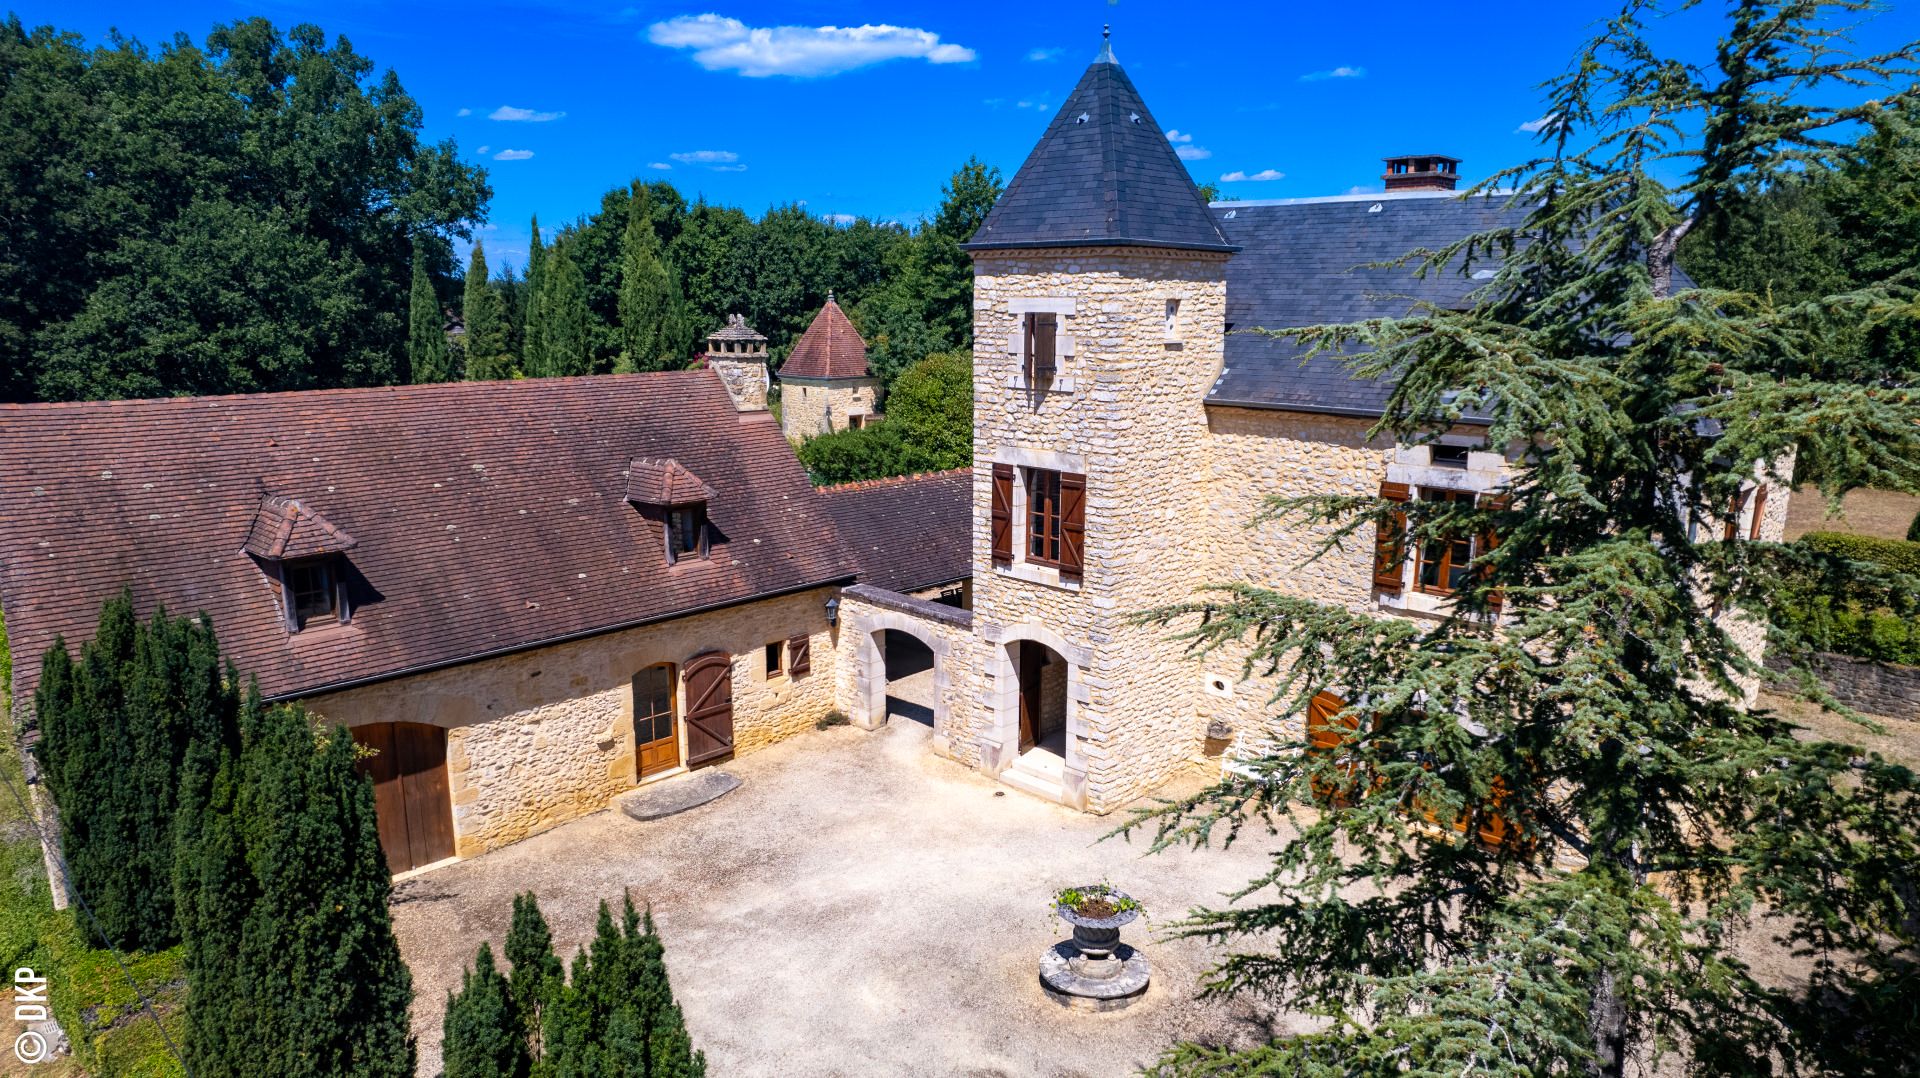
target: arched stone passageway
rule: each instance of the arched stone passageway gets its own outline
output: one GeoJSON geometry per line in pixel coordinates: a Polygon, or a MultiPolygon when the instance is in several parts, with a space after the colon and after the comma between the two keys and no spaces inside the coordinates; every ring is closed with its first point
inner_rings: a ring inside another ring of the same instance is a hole
{"type": "Polygon", "coordinates": [[[936,657],[931,645],[912,634],[898,629],[880,629],[875,631],[874,645],[881,655],[885,687],[884,707],[889,718],[904,718],[933,728],[940,702],[935,691],[936,657]]]}

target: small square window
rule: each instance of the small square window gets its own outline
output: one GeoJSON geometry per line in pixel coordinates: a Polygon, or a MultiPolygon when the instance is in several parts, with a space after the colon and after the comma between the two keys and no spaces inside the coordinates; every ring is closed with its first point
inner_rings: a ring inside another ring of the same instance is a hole
{"type": "Polygon", "coordinates": [[[312,559],[287,563],[283,568],[284,580],[289,593],[293,622],[296,629],[303,627],[312,619],[338,618],[338,599],[332,567],[327,559],[312,559]]]}
{"type": "Polygon", "coordinates": [[[1172,341],[1179,339],[1179,320],[1180,300],[1175,297],[1165,300],[1164,329],[1165,340],[1172,341]]]}
{"type": "Polygon", "coordinates": [[[1431,461],[1433,466],[1465,470],[1468,466],[1469,446],[1436,444],[1431,447],[1431,461]]]}
{"type": "Polygon", "coordinates": [[[668,536],[670,561],[678,560],[681,556],[701,554],[704,536],[705,520],[704,508],[697,506],[681,506],[670,509],[668,519],[668,536]]]}
{"type": "Polygon", "coordinates": [[[781,675],[784,670],[784,642],[774,642],[764,645],[764,668],[766,677],[773,678],[781,675]]]}

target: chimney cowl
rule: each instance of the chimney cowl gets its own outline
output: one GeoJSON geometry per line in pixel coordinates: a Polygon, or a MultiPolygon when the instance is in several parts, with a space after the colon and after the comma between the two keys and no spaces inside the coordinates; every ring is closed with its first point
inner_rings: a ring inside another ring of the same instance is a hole
{"type": "Polygon", "coordinates": [[[1382,176],[1387,192],[1420,190],[1453,191],[1456,187],[1461,159],[1441,154],[1406,154],[1385,157],[1386,171],[1382,176]]]}

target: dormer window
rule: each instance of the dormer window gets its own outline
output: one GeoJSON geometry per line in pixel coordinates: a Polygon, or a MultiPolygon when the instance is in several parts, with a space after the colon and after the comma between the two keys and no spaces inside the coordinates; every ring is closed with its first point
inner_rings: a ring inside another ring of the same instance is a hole
{"type": "Polygon", "coordinates": [[[706,557],[711,539],[707,516],[709,503],[715,498],[714,490],[674,459],[633,458],[628,471],[626,501],[640,508],[647,517],[661,522],[667,563],[674,564],[684,557],[706,557]]]}
{"type": "Polygon", "coordinates": [[[285,627],[292,633],[323,624],[346,623],[350,617],[346,553],[357,547],[357,540],[298,499],[270,495],[262,500],[242,549],[256,560],[279,595],[285,627]]]}

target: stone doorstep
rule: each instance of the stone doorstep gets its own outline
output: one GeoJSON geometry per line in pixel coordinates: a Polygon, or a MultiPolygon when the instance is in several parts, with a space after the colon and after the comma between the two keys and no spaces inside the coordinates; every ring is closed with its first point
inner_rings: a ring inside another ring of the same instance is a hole
{"type": "Polygon", "coordinates": [[[655,820],[683,812],[718,799],[740,787],[742,781],[731,773],[709,768],[643,786],[616,799],[617,805],[625,815],[640,821],[655,820]]]}

